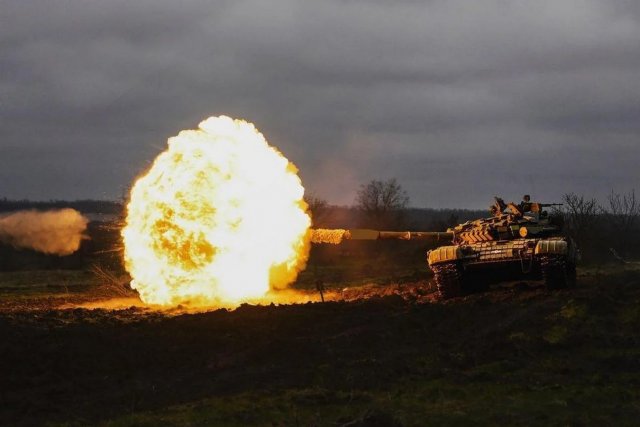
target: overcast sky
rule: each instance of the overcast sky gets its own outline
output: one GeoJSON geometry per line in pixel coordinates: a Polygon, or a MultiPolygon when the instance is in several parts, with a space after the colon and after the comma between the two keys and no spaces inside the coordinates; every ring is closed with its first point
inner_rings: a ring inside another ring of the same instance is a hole
{"type": "Polygon", "coordinates": [[[564,192],[576,192],[603,198],[612,188],[618,191],[640,190],[640,4],[636,1],[325,1],[238,1],[0,0],[0,198],[116,198],[166,145],[166,139],[212,115],[224,114],[251,121],[298,167],[306,189],[335,204],[351,204],[360,182],[396,177],[410,195],[412,205],[435,207],[486,207],[495,193],[516,200],[525,192],[545,201],[557,201],[564,192]]]}

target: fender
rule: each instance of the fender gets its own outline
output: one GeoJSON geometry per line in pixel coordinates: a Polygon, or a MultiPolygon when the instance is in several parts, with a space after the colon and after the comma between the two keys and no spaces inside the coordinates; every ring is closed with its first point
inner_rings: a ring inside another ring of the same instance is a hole
{"type": "Polygon", "coordinates": [[[458,260],[462,258],[462,253],[461,249],[457,246],[443,246],[428,252],[428,261],[429,265],[441,263],[458,260]]]}

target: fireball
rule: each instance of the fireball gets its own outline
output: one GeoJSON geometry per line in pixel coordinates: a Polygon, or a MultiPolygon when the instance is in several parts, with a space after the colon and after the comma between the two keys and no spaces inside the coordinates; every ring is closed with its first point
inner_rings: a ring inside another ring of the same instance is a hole
{"type": "Polygon", "coordinates": [[[168,148],[157,157],[149,171],[134,184],[127,207],[126,225],[122,230],[125,264],[132,278],[131,284],[145,303],[172,306],[180,304],[215,307],[233,307],[243,302],[263,299],[270,290],[282,289],[292,282],[305,264],[308,256],[311,221],[303,198],[304,192],[296,167],[275,148],[269,145],[262,134],[250,123],[221,116],[211,117],[199,124],[199,129],[183,131],[168,140],[168,148]]]}

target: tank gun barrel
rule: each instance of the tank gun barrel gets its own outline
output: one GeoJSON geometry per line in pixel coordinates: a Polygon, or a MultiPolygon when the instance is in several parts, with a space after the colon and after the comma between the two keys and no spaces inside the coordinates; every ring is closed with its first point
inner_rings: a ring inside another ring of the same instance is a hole
{"type": "Polygon", "coordinates": [[[351,240],[421,240],[436,241],[453,240],[453,232],[441,232],[419,231],[382,231],[367,229],[352,229],[346,231],[344,238],[351,240]]]}
{"type": "Polygon", "coordinates": [[[454,237],[454,232],[436,232],[414,231],[383,231],[368,229],[313,229],[311,235],[311,243],[324,243],[339,244],[344,240],[416,240],[437,242],[442,241],[452,241],[454,237]]]}

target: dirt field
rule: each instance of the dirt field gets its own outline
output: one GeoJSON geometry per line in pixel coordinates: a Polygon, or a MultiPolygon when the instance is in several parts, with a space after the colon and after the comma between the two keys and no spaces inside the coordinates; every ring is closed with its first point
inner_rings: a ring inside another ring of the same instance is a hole
{"type": "MultiPolygon", "coordinates": [[[[267,425],[271,426],[340,425],[345,426],[511,424],[544,425],[636,425],[640,412],[640,269],[634,267],[581,270],[579,289],[550,293],[532,283],[510,283],[495,287],[490,292],[438,303],[427,281],[328,290],[336,301],[282,306],[243,306],[233,311],[221,310],[194,314],[158,312],[143,308],[105,309],[76,308],[104,298],[91,274],[72,272],[25,272],[0,274],[0,425],[12,425],[267,425]]],[[[122,307],[134,300],[119,300],[122,307]]]]}

